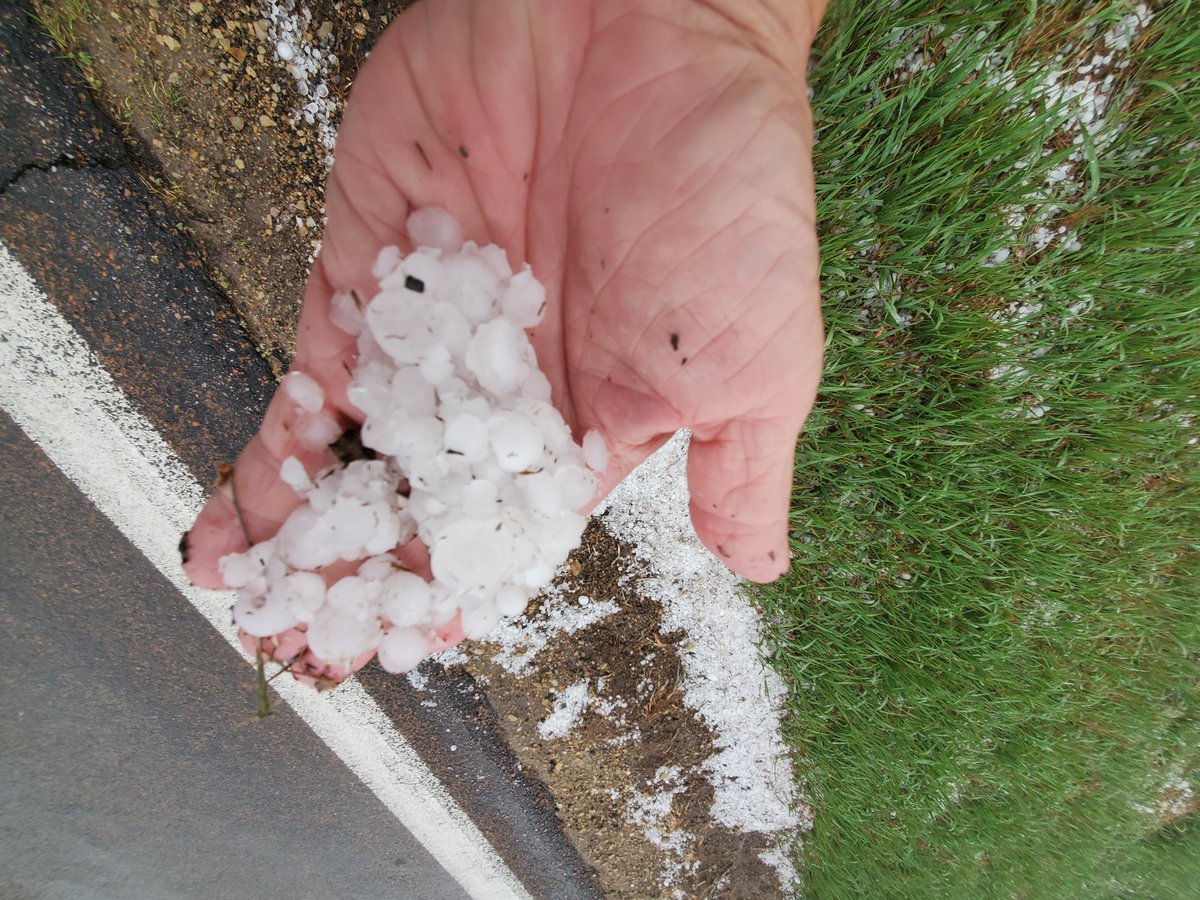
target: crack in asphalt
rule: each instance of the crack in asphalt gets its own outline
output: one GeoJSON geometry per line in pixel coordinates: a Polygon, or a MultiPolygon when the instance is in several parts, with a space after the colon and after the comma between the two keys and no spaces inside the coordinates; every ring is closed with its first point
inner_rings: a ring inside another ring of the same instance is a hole
{"type": "Polygon", "coordinates": [[[0,181],[0,196],[5,195],[9,189],[29,173],[35,171],[53,175],[60,168],[74,170],[101,169],[114,170],[134,167],[129,157],[123,154],[121,158],[101,157],[90,157],[81,150],[72,150],[64,153],[54,160],[25,163],[15,169],[13,173],[0,181]]]}

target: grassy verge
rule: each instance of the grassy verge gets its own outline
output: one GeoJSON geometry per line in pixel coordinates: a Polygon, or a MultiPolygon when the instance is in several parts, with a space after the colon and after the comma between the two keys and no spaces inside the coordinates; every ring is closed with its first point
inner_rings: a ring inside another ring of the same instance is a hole
{"type": "Polygon", "coordinates": [[[1200,429],[1200,180],[1200,5],[1183,1],[1160,4],[1148,24],[1130,18],[1133,3],[966,2],[866,4],[836,1],[826,23],[813,76],[828,359],[822,401],[799,446],[793,518],[794,565],[790,577],[756,593],[766,615],[774,663],[793,686],[787,730],[816,809],[816,825],[801,854],[809,897],[1187,897],[1200,881],[1200,815],[1168,785],[1200,782],[1200,639],[1197,460],[1200,429]]]}
{"type": "Polygon", "coordinates": [[[91,56],[81,45],[76,30],[97,19],[87,0],[35,0],[34,7],[35,17],[42,28],[58,46],[64,58],[73,60],[88,84],[94,88],[99,85],[91,56]]]}

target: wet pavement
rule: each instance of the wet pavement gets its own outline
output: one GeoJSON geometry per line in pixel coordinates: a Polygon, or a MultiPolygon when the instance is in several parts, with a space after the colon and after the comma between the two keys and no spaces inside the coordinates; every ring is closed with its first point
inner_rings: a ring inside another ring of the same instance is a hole
{"type": "Polygon", "coordinates": [[[156,898],[371,897],[453,898],[466,896],[453,880],[301,720],[283,705],[264,722],[253,718],[253,678],[240,657],[5,415],[0,420],[0,615],[7,646],[0,659],[4,714],[0,719],[0,857],[0,897],[156,898]]]}

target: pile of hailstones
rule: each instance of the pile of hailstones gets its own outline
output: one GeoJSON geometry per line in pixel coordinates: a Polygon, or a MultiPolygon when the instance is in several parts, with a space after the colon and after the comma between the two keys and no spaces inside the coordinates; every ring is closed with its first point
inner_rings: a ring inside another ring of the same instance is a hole
{"type": "MultiPolygon", "coordinates": [[[[332,466],[311,477],[296,457],[285,459],[279,475],[303,500],[273,538],[219,561],[224,582],[240,594],[232,615],[249,636],[264,638],[304,625],[309,651],[329,666],[346,666],[372,650],[389,672],[406,672],[426,655],[436,633],[460,612],[464,635],[480,639],[504,617],[519,614],[580,541],[586,519],[577,512],[592,500],[609,452],[598,432],[588,432],[580,447],[550,400],[550,388],[523,329],[538,325],[544,314],[546,292],[527,267],[514,275],[501,248],[464,242],[459,224],[445,211],[423,208],[408,218],[408,232],[417,250],[405,257],[394,246],[382,250],[373,269],[381,290],[365,304],[347,292],[334,296],[330,316],[335,326],[357,336],[358,358],[346,396],[362,413],[361,443],[377,457],[332,466]],[[429,549],[432,583],[402,568],[390,551],[418,536],[429,549]],[[339,561],[362,561],[355,572],[329,585],[317,571],[339,561]]],[[[323,390],[311,376],[293,370],[283,388],[300,409],[295,431],[302,444],[316,450],[336,440],[341,430],[326,412],[323,390]]]]}

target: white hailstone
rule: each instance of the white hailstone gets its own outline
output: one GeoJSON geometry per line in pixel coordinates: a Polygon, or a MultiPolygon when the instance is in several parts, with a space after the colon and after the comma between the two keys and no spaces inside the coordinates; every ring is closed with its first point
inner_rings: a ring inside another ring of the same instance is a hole
{"type": "Polygon", "coordinates": [[[477,249],[478,255],[488,264],[501,280],[507,280],[511,278],[513,273],[508,261],[507,253],[501,248],[494,244],[490,244],[484,247],[477,249]]]}
{"type": "MultiPolygon", "coordinates": [[[[219,561],[224,582],[240,591],[233,616],[248,634],[263,637],[306,622],[309,649],[326,664],[346,664],[374,649],[389,671],[407,671],[425,655],[434,632],[460,616],[465,635],[481,638],[504,616],[518,615],[580,542],[586,520],[577,512],[591,502],[609,453],[599,433],[589,432],[579,446],[557,409],[524,329],[536,325],[544,315],[545,293],[527,264],[514,276],[502,248],[464,243],[457,223],[441,210],[421,210],[409,217],[409,234],[420,249],[404,257],[396,248],[383,248],[372,270],[381,288],[371,299],[339,292],[331,299],[330,321],[355,338],[358,354],[346,394],[362,414],[361,441],[380,457],[331,466],[311,477],[295,456],[283,460],[279,477],[303,499],[272,539],[219,561]],[[432,583],[404,570],[391,551],[419,535],[429,548],[432,583]],[[359,563],[327,589],[318,570],[341,560],[359,563]]],[[[311,377],[295,371],[283,382],[286,393],[301,410],[294,430],[301,445],[319,450],[337,439],[342,429],[324,410],[325,394],[311,377]]]]}
{"type": "Polygon", "coordinates": [[[522,271],[514,275],[502,294],[500,301],[501,313],[523,328],[532,328],[541,322],[545,311],[545,290],[542,284],[535,279],[527,263],[522,271]]]}
{"type": "Polygon", "coordinates": [[[268,637],[287,630],[297,624],[299,620],[281,592],[272,591],[265,594],[253,595],[243,593],[233,607],[234,620],[240,628],[253,637],[268,637]]]}
{"type": "Polygon", "coordinates": [[[390,673],[399,674],[414,669],[428,653],[429,640],[419,629],[394,627],[381,640],[378,650],[378,659],[381,666],[390,673]]]}
{"type": "Polygon", "coordinates": [[[461,603],[459,593],[440,583],[435,580],[431,585],[430,625],[436,629],[441,628],[450,622],[459,612],[461,603]]]}
{"type": "Polygon", "coordinates": [[[402,571],[395,571],[382,582],[382,590],[380,600],[380,613],[394,626],[407,627],[425,623],[428,619],[433,600],[433,593],[431,587],[425,580],[410,572],[402,571]]]}
{"type": "Polygon", "coordinates": [[[531,368],[528,372],[524,381],[520,387],[520,398],[549,404],[552,394],[551,386],[545,375],[539,369],[531,368]]]}
{"type": "Polygon", "coordinates": [[[467,519],[452,523],[435,536],[430,552],[430,565],[434,577],[455,590],[489,593],[495,590],[512,570],[511,564],[515,549],[510,531],[502,527],[502,522],[497,516],[483,519],[467,519]]]}
{"type": "Polygon", "coordinates": [[[382,582],[372,581],[357,575],[352,575],[341,579],[327,589],[326,600],[329,607],[342,615],[364,622],[378,615],[378,605],[382,590],[382,582]]]}
{"type": "Polygon", "coordinates": [[[489,421],[487,427],[490,442],[500,468],[507,472],[522,472],[532,470],[540,466],[544,453],[544,444],[542,436],[538,428],[530,422],[510,413],[496,413],[489,421]]]}
{"type": "Polygon", "coordinates": [[[448,348],[442,345],[434,344],[428,351],[422,359],[419,365],[419,371],[422,377],[430,384],[436,386],[441,385],[453,376],[455,370],[454,361],[448,348]]]}
{"type": "Polygon", "coordinates": [[[427,207],[413,212],[408,217],[406,227],[413,244],[419,247],[429,247],[439,249],[446,253],[458,253],[463,243],[463,234],[459,223],[447,212],[437,208],[427,207]]]}
{"type": "Polygon", "coordinates": [[[366,559],[359,567],[357,574],[360,577],[370,581],[382,581],[398,570],[399,564],[395,557],[390,554],[384,554],[366,559]]]}
{"type": "Polygon", "coordinates": [[[363,312],[353,294],[349,291],[337,291],[332,296],[330,301],[329,318],[332,324],[340,330],[351,335],[357,335],[363,330],[365,323],[363,312]]]}
{"type": "Polygon", "coordinates": [[[333,563],[338,557],[336,550],[328,541],[325,529],[321,527],[322,514],[310,505],[302,505],[291,513],[280,528],[275,538],[281,556],[288,565],[297,569],[315,569],[333,563]]]}
{"type": "Polygon", "coordinates": [[[294,616],[300,622],[311,622],[326,600],[326,585],[321,576],[313,572],[300,571],[290,573],[283,578],[283,589],[294,616]]]}
{"type": "Polygon", "coordinates": [[[399,265],[402,258],[402,254],[398,246],[392,245],[381,248],[372,266],[372,275],[377,281],[381,281],[394,272],[399,265]]]}
{"type": "Polygon", "coordinates": [[[481,386],[498,396],[508,394],[517,388],[529,370],[525,357],[528,341],[523,331],[513,323],[505,319],[494,319],[479,325],[467,349],[465,361],[468,369],[481,386]]]}
{"type": "Polygon", "coordinates": [[[521,477],[520,486],[530,510],[536,515],[546,519],[554,520],[563,510],[562,492],[554,476],[545,470],[537,473],[521,477]]]}
{"type": "Polygon", "coordinates": [[[555,480],[561,492],[565,505],[572,510],[578,509],[586,505],[593,497],[598,485],[595,476],[583,468],[573,465],[569,465],[558,469],[555,473],[555,480]]]}
{"type": "Polygon", "coordinates": [[[365,317],[369,334],[395,364],[418,364],[427,348],[432,343],[428,327],[429,309],[428,299],[417,293],[403,289],[394,289],[381,292],[367,306],[365,317]]]}
{"type": "Polygon", "coordinates": [[[471,326],[464,314],[453,305],[445,302],[437,302],[428,310],[428,327],[431,343],[425,354],[433,353],[433,347],[442,346],[456,359],[462,359],[471,338],[471,326]]]}
{"type": "Polygon", "coordinates": [[[287,62],[292,60],[295,56],[296,50],[290,43],[285,40],[278,40],[276,47],[276,55],[282,61],[287,62]]]}
{"type": "Polygon", "coordinates": [[[584,457],[588,466],[593,472],[602,473],[607,469],[609,458],[609,452],[603,436],[597,430],[591,430],[585,434],[582,443],[584,457]]]}
{"type": "Polygon", "coordinates": [[[443,278],[438,291],[438,299],[453,304],[474,325],[492,316],[495,305],[495,297],[499,288],[499,278],[493,268],[479,257],[462,255],[446,259],[443,263],[443,278]]]}
{"type": "Polygon", "coordinates": [[[313,450],[324,449],[337,440],[344,431],[333,418],[322,413],[312,414],[307,413],[300,416],[294,425],[293,432],[302,447],[313,450]]]}
{"type": "Polygon", "coordinates": [[[516,616],[521,614],[529,603],[529,594],[516,585],[509,584],[502,587],[497,591],[495,605],[498,612],[503,616],[516,616]]]}
{"type": "Polygon", "coordinates": [[[423,249],[410,254],[402,260],[395,270],[379,280],[381,290],[403,290],[422,299],[428,304],[433,301],[443,278],[443,268],[438,258],[440,251],[423,249]]]}
{"type": "Polygon", "coordinates": [[[234,589],[246,587],[255,579],[262,577],[266,569],[268,561],[276,555],[275,543],[268,541],[256,545],[243,553],[235,553],[224,556],[219,560],[219,571],[226,585],[234,589]]]}
{"type": "Polygon", "coordinates": [[[477,417],[468,413],[462,413],[447,422],[444,434],[445,449],[449,452],[461,455],[467,463],[482,461],[488,453],[489,441],[488,426],[477,417]]]}
{"type": "Polygon", "coordinates": [[[298,370],[293,370],[283,379],[283,387],[288,396],[306,413],[315,414],[319,413],[324,405],[324,392],[320,385],[310,376],[298,370]]]}
{"type": "Polygon", "coordinates": [[[496,505],[498,501],[496,483],[480,479],[473,479],[462,488],[460,495],[460,503],[463,514],[471,518],[486,518],[494,516],[496,512],[496,505]]]}
{"type": "Polygon", "coordinates": [[[462,629],[465,636],[470,639],[475,640],[482,639],[496,627],[500,620],[501,614],[494,603],[484,600],[462,606],[462,629]]]}
{"type": "Polygon", "coordinates": [[[367,417],[384,415],[391,409],[391,374],[394,368],[383,363],[375,362],[364,364],[360,362],[353,378],[347,388],[347,399],[367,417]]]}
{"type": "Polygon", "coordinates": [[[416,366],[406,366],[397,370],[391,381],[392,402],[411,416],[433,416],[438,409],[433,387],[421,374],[416,366]]]}
{"type": "Polygon", "coordinates": [[[572,444],[570,431],[558,410],[547,401],[528,398],[520,398],[514,404],[514,411],[537,426],[542,435],[546,447],[549,452],[556,455],[563,453],[572,444]]]}
{"type": "Polygon", "coordinates": [[[309,648],[322,661],[335,665],[348,665],[357,657],[377,647],[383,635],[382,629],[377,619],[362,621],[341,615],[327,604],[317,614],[309,625],[306,635],[309,648]]]}
{"type": "Polygon", "coordinates": [[[280,474],[281,480],[297,493],[303,496],[313,488],[313,484],[301,462],[295,456],[288,456],[281,465],[280,474]]]}

